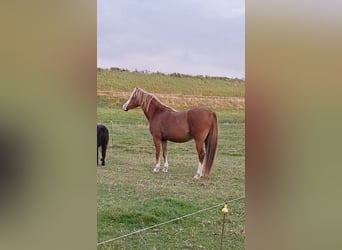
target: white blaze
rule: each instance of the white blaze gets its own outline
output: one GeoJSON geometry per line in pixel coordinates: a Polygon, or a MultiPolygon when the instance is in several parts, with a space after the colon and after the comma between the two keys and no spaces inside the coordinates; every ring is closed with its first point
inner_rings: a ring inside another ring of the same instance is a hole
{"type": "Polygon", "coordinates": [[[135,95],[136,88],[131,94],[128,100],[127,101],[122,107],[123,110],[127,111],[127,107],[131,101],[133,97],[134,93],[135,95]]]}

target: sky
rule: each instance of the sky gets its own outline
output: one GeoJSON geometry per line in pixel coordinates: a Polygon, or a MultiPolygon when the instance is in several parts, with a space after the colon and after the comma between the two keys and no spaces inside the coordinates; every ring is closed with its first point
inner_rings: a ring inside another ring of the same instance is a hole
{"type": "Polygon", "coordinates": [[[118,67],[130,70],[160,72],[168,74],[173,73],[179,73],[193,75],[223,76],[233,78],[245,79],[245,0],[129,0],[98,0],[97,5],[97,67],[102,68],[118,67]]]}

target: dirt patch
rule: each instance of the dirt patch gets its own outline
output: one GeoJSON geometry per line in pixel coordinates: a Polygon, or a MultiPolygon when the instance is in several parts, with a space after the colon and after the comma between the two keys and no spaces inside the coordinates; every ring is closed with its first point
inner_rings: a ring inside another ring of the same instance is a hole
{"type": "MultiPolygon", "coordinates": [[[[166,105],[176,108],[203,107],[214,109],[234,108],[235,109],[245,109],[245,97],[230,97],[208,96],[182,95],[172,94],[160,94],[156,93],[155,96],[166,105]]],[[[102,91],[98,91],[97,94],[98,97],[101,97],[126,100],[128,99],[131,93],[129,92],[118,92],[102,91]]]]}

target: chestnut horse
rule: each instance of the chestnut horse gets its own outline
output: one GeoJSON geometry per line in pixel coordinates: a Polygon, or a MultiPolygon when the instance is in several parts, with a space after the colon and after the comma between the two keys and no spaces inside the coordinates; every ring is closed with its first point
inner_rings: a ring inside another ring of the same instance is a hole
{"type": "Polygon", "coordinates": [[[218,132],[217,117],[215,113],[203,108],[195,108],[182,112],[178,112],[172,108],[165,105],[153,95],[139,88],[135,88],[127,101],[122,107],[124,111],[127,111],[140,106],[149,122],[149,127],[151,134],[152,134],[156,152],[156,164],[152,172],[159,172],[160,168],[160,144],[162,145],[162,149],[164,162],[163,172],[168,172],[167,149],[167,141],[182,143],[194,139],[196,144],[196,149],[198,154],[199,162],[196,174],[193,178],[198,179],[203,176],[203,166],[205,166],[205,174],[209,175],[212,167],[216,151],[218,138],[218,132]]]}

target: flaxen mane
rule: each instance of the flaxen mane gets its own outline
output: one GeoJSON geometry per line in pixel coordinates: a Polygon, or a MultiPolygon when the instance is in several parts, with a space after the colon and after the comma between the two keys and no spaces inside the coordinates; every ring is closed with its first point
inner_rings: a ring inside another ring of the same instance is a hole
{"type": "Polygon", "coordinates": [[[162,106],[173,111],[177,111],[176,110],[168,106],[163,103],[154,95],[147,92],[142,89],[139,88],[136,92],[136,96],[137,100],[142,104],[140,104],[141,108],[147,112],[149,111],[149,108],[152,100],[154,99],[162,106]]]}

